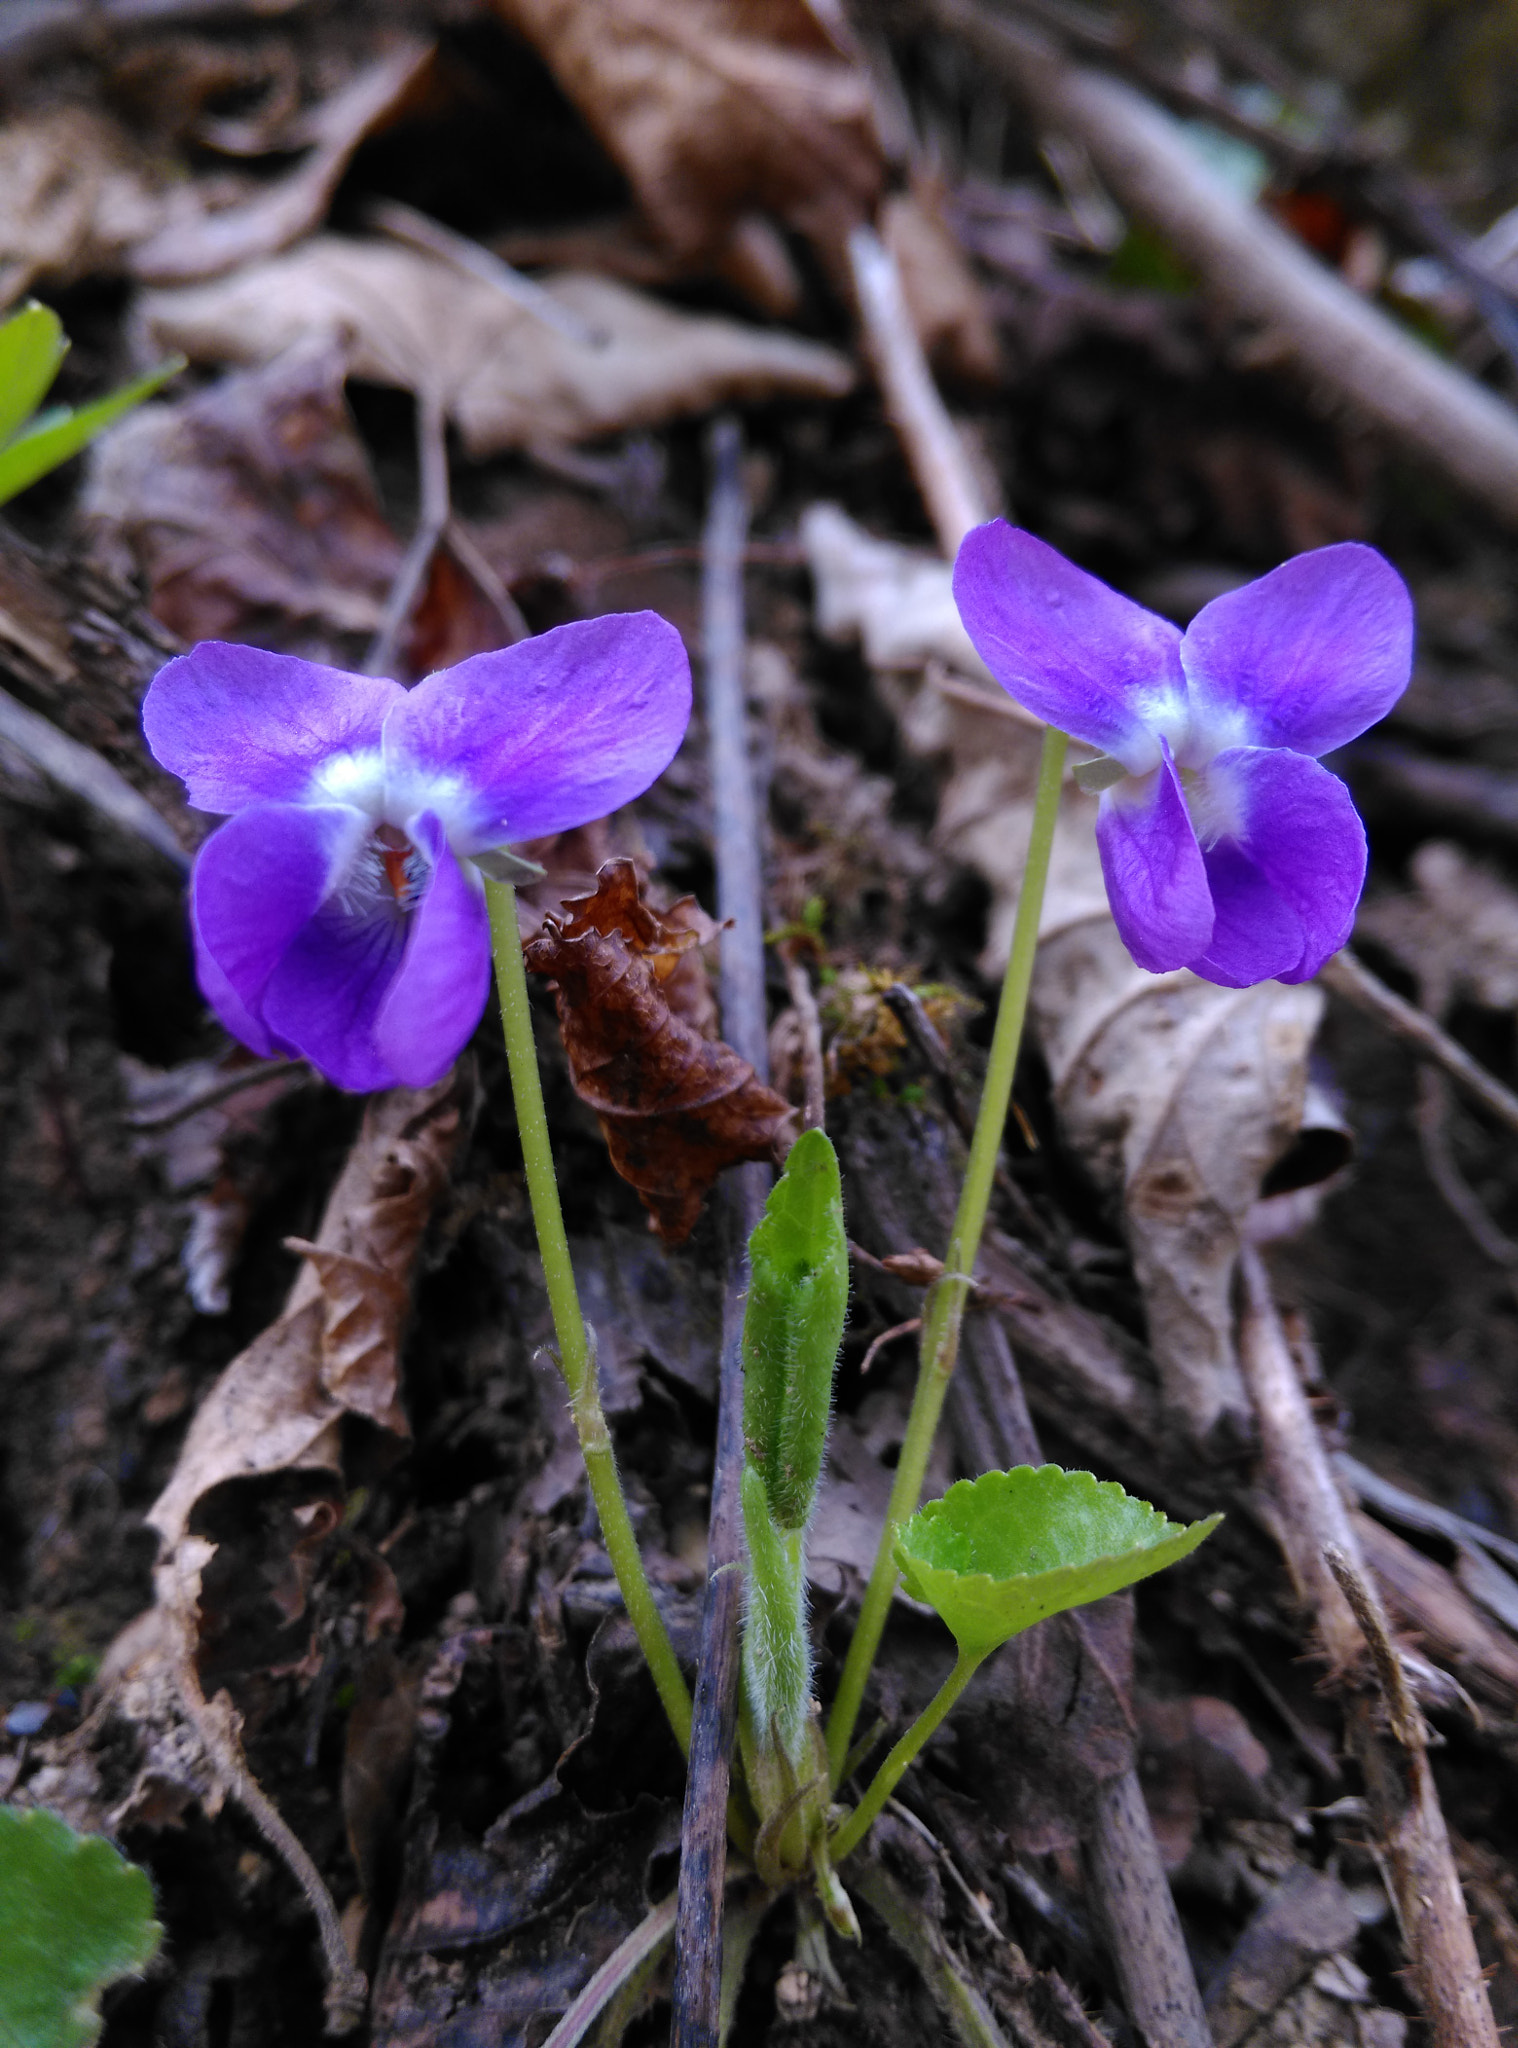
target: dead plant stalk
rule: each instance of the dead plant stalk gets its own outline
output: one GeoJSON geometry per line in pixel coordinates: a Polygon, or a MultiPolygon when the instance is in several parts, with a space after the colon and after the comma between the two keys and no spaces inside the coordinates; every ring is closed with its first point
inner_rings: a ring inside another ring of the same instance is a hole
{"type": "Polygon", "coordinates": [[[1333,1683],[1344,1697],[1347,1731],[1363,1775],[1383,1863],[1435,2048],[1499,2048],[1497,2033],[1417,1710],[1412,1704],[1360,1546],[1306,1399],[1259,1255],[1248,1247],[1241,1256],[1246,1298],[1239,1343],[1241,1366],[1258,1416],[1268,1488],[1276,1513],[1277,1535],[1297,1589],[1316,1627],[1333,1683]],[[1364,1670],[1367,1650],[1374,1678],[1367,1687],[1364,1670]]]}

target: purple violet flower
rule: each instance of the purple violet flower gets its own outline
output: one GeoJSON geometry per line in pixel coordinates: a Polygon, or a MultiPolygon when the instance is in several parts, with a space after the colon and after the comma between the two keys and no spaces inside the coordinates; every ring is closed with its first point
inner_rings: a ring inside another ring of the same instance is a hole
{"type": "Polygon", "coordinates": [[[193,807],[232,814],[200,849],[191,884],[191,914],[201,990],[227,1029],[258,1054],[301,1054],[338,1086],[355,1091],[430,1084],[444,1073],[479,1021],[489,985],[490,944],[483,884],[475,858],[600,818],[645,790],[671,761],[687,727],[692,699],[688,659],[676,629],[652,612],[579,621],[429,676],[412,689],[243,645],[206,641],[159,672],[143,701],[144,734],[157,760],[184,780],[193,807]]]}
{"type": "Polygon", "coordinates": [[[1394,705],[1410,678],[1413,625],[1411,599],[1395,569],[1370,547],[1346,542],[1299,555],[1258,580],[1205,605],[1185,632],[1109,588],[1030,534],[997,520],[968,534],[953,572],[956,602],[970,638],[998,682],[1032,714],[1109,756],[1078,779],[1102,791],[1096,833],[1113,917],[1134,961],[1153,973],[1183,968],[1224,987],[1309,980],[1349,936],[1366,869],[1365,832],[1344,784],[1315,759],[1357,737],[1394,705]]]}

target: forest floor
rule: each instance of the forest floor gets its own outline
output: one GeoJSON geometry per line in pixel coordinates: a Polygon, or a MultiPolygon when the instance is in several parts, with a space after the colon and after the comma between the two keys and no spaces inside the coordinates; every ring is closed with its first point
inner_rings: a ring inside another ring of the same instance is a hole
{"type": "MultiPolygon", "coordinates": [[[[883,335],[851,303],[848,230],[874,217],[954,421],[966,489],[1175,621],[1302,549],[1366,540],[1407,578],[1420,620],[1414,683],[1389,720],[1337,757],[1372,839],[1355,954],[1503,1087],[1518,1088],[1518,593],[1508,504],[1334,389],[1177,252],[1080,139],[1036,118],[933,7],[866,10],[862,43],[828,41],[830,9],[649,0],[611,27],[593,4],[19,6],[0,25],[0,291],[55,306],[73,342],[55,396],[90,398],[174,349],[190,367],[95,449],[11,503],[0,526],[0,689],[77,743],[61,780],[7,723],[0,731],[0,1791],[110,1835],[151,1874],[166,1941],[148,1975],[106,1994],[107,2048],[297,2048],[323,2038],[327,1982],[310,1903],[248,1793],[249,1775],[308,1852],[370,1990],[359,2041],[540,2048],[577,1991],[676,1882],[684,1773],[621,1610],[564,1410],[495,1011],[444,1084],[365,1104],[294,1062],[263,1070],[211,1019],[193,979],[183,861],[210,827],[145,755],[135,705],[177,647],[224,637],[406,679],[566,620],[650,607],[681,628],[697,664],[697,718],[670,772],[626,812],[540,848],[533,923],[630,855],[654,902],[717,904],[700,656],[711,418],[742,416],[748,698],[768,930],[771,1082],[799,1106],[813,996],[856,1263],[811,1580],[820,1695],[831,1697],[902,1439],[923,1291],[881,1259],[945,1246],[963,1148],[954,1108],[977,1099],[1027,827],[1027,740],[954,639],[932,470],[875,375],[883,335]],[[362,1265],[348,1391],[312,1390],[291,1333],[318,1289],[299,1239],[362,1265]],[[86,750],[149,799],[168,835],[126,830],[77,765],[86,750]],[[467,269],[460,246],[551,281],[550,314],[467,269]],[[219,1755],[204,1718],[219,1697],[241,1718],[219,1755]],[[443,451],[447,505],[420,478],[443,451]]],[[[963,1373],[928,1484],[1040,1450],[1187,1517],[1228,1510],[1198,1555],[1044,1646],[998,1656],[908,1778],[860,1868],[861,1946],[825,1937],[800,1896],[730,1887],[728,1943],[747,1942],[733,2044],[947,2041],[943,1955],[1017,2044],[1140,2040],[1091,1814],[1134,1767],[1218,2044],[1432,2041],[1373,1801],[1345,1738],[1367,1681],[1328,1670],[1323,1603],[1292,1554],[1244,1348],[1283,1335],[1433,1732],[1432,1768],[1498,2026],[1518,2023],[1518,1150],[1502,1117],[1337,981],[1209,1012],[1130,988],[1073,909],[1047,940],[963,1373]],[[1205,1360],[1175,1364],[1175,1295],[1207,1299],[1205,1360]],[[1262,1253],[1281,1324],[1232,1280],[1242,1242],[1262,1253]],[[1159,1231],[1140,1184],[1158,1160],[1183,1187],[1159,1231]]],[[[1199,158],[1419,353],[1510,399],[1517,276],[1477,289],[1450,249],[1498,272],[1516,141],[1469,81],[1511,27],[1437,41],[1419,9],[1361,49],[1314,47],[1285,12],[1268,48],[1223,12],[1154,5],[1109,39],[1111,62],[1161,99],[1167,77],[1233,111],[1199,158]],[[1441,145],[1441,78],[1462,135],[1441,145]]],[[[535,978],[535,1021],[566,1218],[641,1545],[677,1648],[695,1670],[706,1572],[727,1246],[720,1193],[682,1244],[661,1243],[570,1081],[550,987],[535,978]]],[[[898,1601],[864,1716],[900,1728],[953,1659],[939,1623],[898,1601]]],[[[668,1957],[600,2024],[602,2041],[667,2038],[668,1957]]],[[[1028,12],[1088,59],[1099,18],[1041,4],[1028,12]]]]}

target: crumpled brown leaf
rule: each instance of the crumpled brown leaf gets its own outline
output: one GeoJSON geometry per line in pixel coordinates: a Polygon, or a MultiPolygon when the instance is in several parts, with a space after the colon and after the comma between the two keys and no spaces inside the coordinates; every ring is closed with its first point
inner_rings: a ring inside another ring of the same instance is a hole
{"type": "Polygon", "coordinates": [[[838,251],[849,227],[866,217],[880,188],[883,167],[867,78],[843,53],[806,0],[494,0],[498,12],[539,49],[569,97],[629,178],[654,235],[684,257],[720,257],[756,214],[773,215],[829,250],[838,251]]]}
{"type": "Polygon", "coordinates": [[[729,1046],[706,1038],[682,1013],[682,973],[700,934],[640,901],[632,862],[618,859],[603,866],[596,895],[568,902],[563,918],[545,917],[540,933],[523,948],[529,968],[552,978],[575,1093],[596,1112],[616,1172],[637,1190],[657,1234],[668,1243],[680,1243],[694,1227],[707,1191],[725,1166],[769,1157],[790,1107],[729,1046]]]}
{"type": "Polygon", "coordinates": [[[359,72],[305,118],[302,138],[312,146],[301,164],[239,204],[203,210],[188,218],[173,218],[134,247],[129,266],[134,276],[150,284],[168,284],[213,277],[286,248],[320,226],[351,158],[364,138],[388,119],[412,90],[431,56],[430,46],[409,38],[359,72]]]}
{"type": "Polygon", "coordinates": [[[199,1506],[222,1482],[289,1469],[340,1472],[338,1426],[344,1414],[357,1413],[404,1436],[408,1428],[398,1398],[400,1329],[417,1252],[433,1203],[443,1189],[463,1118],[452,1079],[425,1090],[394,1090],[372,1099],[348,1163],[330,1195],[315,1244],[296,1243],[308,1260],[280,1317],[224,1369],[192,1421],[172,1476],[146,1517],[164,1546],[160,1570],[183,1591],[208,1560],[209,1546],[190,1532],[199,1506]]]}
{"type": "MultiPolygon", "coordinates": [[[[1324,1003],[1320,989],[1269,982],[1245,991],[1219,989],[1185,972],[1154,976],[1134,966],[1111,921],[1095,841],[1096,800],[1067,782],[1054,844],[1031,1005],[1068,1141],[1123,1218],[1168,1404],[1199,1440],[1245,1403],[1233,1346],[1231,1287],[1242,1225],[1271,1169],[1302,1130],[1309,1051],[1324,1003]]],[[[934,835],[941,850],[978,870],[994,892],[982,969],[998,978],[1006,960],[1030,828],[1040,729],[999,690],[976,687],[983,674],[953,607],[950,566],[867,535],[834,506],[816,506],[802,520],[823,630],[836,638],[858,634],[893,697],[908,744],[949,764],[934,835]],[[904,678],[915,668],[932,678],[916,689],[904,678]]]]}
{"type": "Polygon", "coordinates": [[[775,395],[838,397],[853,386],[854,367],[836,351],[788,334],[676,311],[608,279],[573,272],[544,280],[545,289],[600,340],[578,340],[556,330],[491,283],[398,244],[322,235],[291,252],[212,283],[150,292],[139,302],[139,321],[154,347],[175,346],[198,362],[266,363],[299,340],[326,335],[342,345],[349,375],[439,396],[471,456],[597,437],[738,401],[775,395]]]}
{"type": "Polygon", "coordinates": [[[342,633],[372,633],[380,623],[402,550],[385,519],[365,453],[357,437],[343,397],[344,358],[336,342],[320,338],[297,345],[264,368],[230,377],[182,402],[149,404],[132,414],[95,446],[81,509],[93,551],[116,568],[143,571],[156,617],[188,643],[205,638],[276,638],[319,622],[342,633]]]}

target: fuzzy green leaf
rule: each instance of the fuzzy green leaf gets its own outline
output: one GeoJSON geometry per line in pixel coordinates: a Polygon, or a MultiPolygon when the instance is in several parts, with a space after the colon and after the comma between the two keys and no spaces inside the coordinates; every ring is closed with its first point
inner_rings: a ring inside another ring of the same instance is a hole
{"type": "Polygon", "coordinates": [[[827,1436],[834,1370],[847,1309],[849,1276],[838,1161],[826,1133],[814,1128],[799,1136],[750,1240],[751,1282],[744,1321],[745,1436],[748,1455],[763,1477],[773,1521],[780,1529],[803,1529],[811,1515],[827,1436]]]}
{"type": "Polygon", "coordinates": [[[153,1918],[153,1895],[148,1877],[103,1837],[78,1834],[51,1811],[0,1807],[0,2040],[9,2048],[84,2048],[98,2038],[101,2022],[97,2004],[100,1991],[119,1977],[140,1971],[155,1953],[162,1932],[153,1918]]]}
{"type": "Polygon", "coordinates": [[[0,504],[4,503],[81,450],[116,419],[143,400],[184,367],[184,357],[172,357],[112,394],[77,409],[57,409],[35,422],[0,447],[0,504]]]}
{"type": "Polygon", "coordinates": [[[1187,1526],[1170,1522],[1158,1509],[1127,1494],[1117,1482],[1098,1482],[1091,1473],[1050,1466],[1021,1466],[956,1483],[944,1497],[923,1507],[898,1533],[896,1557],[909,1593],[935,1608],[965,1652],[981,1657],[1041,1619],[1118,1591],[1188,1555],[1219,1524],[1220,1514],[1187,1526]]]}
{"type": "Polygon", "coordinates": [[[51,385],[69,345],[57,315],[37,301],[28,301],[0,325],[0,446],[11,439],[30,418],[51,385]]]}

